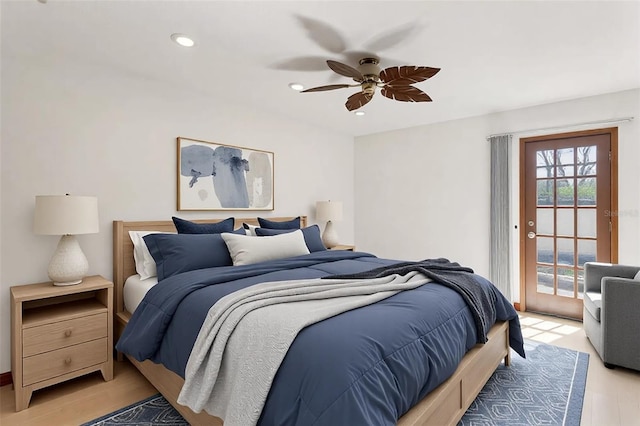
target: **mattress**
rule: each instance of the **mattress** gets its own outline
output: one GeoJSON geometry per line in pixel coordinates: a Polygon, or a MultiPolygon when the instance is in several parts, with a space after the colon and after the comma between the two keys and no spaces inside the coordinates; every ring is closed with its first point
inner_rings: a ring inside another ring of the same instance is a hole
{"type": "Polygon", "coordinates": [[[127,278],[125,282],[123,291],[124,303],[126,311],[133,314],[136,309],[148,291],[158,283],[157,276],[142,280],[140,275],[136,274],[127,278]]]}

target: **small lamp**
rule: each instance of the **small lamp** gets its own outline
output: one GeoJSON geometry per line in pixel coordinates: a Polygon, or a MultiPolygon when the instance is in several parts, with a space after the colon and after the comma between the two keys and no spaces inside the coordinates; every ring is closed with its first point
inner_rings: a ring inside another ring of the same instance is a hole
{"type": "Polygon", "coordinates": [[[343,214],[342,202],[330,201],[318,201],[316,204],[316,216],[318,221],[322,222],[326,221],[326,225],[322,237],[323,242],[327,248],[331,248],[337,246],[339,242],[338,236],[332,222],[342,220],[343,214]]]}
{"type": "Polygon", "coordinates": [[[97,198],[88,196],[73,196],[68,195],[36,196],[34,220],[34,233],[46,235],[62,235],[48,267],[48,276],[56,286],[72,285],[81,283],[88,271],[88,262],[80,247],[75,235],[80,234],[97,233],[99,230],[98,219],[97,198]]]}

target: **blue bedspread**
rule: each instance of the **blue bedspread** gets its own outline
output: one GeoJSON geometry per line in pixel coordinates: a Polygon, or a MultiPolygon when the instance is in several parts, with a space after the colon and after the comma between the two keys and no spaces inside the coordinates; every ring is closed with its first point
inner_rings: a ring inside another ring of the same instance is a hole
{"type": "MultiPolygon", "coordinates": [[[[464,300],[454,291],[433,282],[413,290],[401,292],[376,304],[350,311],[303,329],[290,348],[275,378],[260,420],[261,425],[391,425],[429,392],[451,375],[466,352],[476,344],[477,335],[472,315],[464,300]]],[[[322,251],[299,257],[244,266],[213,268],[182,273],[161,281],[149,291],[133,315],[116,347],[139,360],[150,359],[163,365],[183,377],[189,355],[208,310],[217,300],[233,291],[261,282],[297,279],[318,278],[329,275],[361,272],[397,262],[365,253],[342,251],[322,251]]],[[[507,300],[497,290],[496,315],[498,320],[510,320],[512,348],[521,350],[522,338],[516,312],[507,300]]],[[[494,288],[486,279],[476,276],[479,285],[494,288]]]]}

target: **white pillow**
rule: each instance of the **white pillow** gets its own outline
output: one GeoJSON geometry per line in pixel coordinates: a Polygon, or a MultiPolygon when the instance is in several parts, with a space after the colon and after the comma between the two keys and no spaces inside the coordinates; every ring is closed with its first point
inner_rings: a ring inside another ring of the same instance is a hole
{"type": "Polygon", "coordinates": [[[257,236],[255,229],[259,227],[245,223],[243,223],[243,226],[245,230],[246,235],[253,236],[257,236]]]}
{"type": "Polygon", "coordinates": [[[134,246],[134,257],[136,268],[136,272],[140,275],[140,279],[142,280],[157,276],[156,264],[145,243],[143,237],[150,234],[164,233],[159,231],[129,231],[129,235],[134,246]]]}
{"type": "Polygon", "coordinates": [[[640,270],[639,270],[634,277],[634,280],[640,280],[640,270]]]}
{"type": "Polygon", "coordinates": [[[221,235],[227,246],[234,265],[246,265],[265,261],[297,256],[310,253],[305,242],[301,229],[293,232],[272,236],[265,236],[255,237],[251,236],[227,233],[222,233],[221,235]]]}

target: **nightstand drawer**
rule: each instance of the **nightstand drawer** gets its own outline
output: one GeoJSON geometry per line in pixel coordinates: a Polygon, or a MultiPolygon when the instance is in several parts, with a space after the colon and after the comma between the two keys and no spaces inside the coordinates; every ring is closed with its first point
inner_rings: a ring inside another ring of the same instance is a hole
{"type": "Polygon", "coordinates": [[[23,361],[23,386],[25,386],[98,364],[103,363],[107,361],[108,349],[107,338],[104,338],[92,341],[25,358],[23,361]]]}
{"type": "Polygon", "coordinates": [[[65,321],[61,321],[35,327],[27,328],[23,329],[23,356],[26,357],[62,348],[97,339],[107,336],[108,318],[107,312],[89,316],[65,321]]]}

